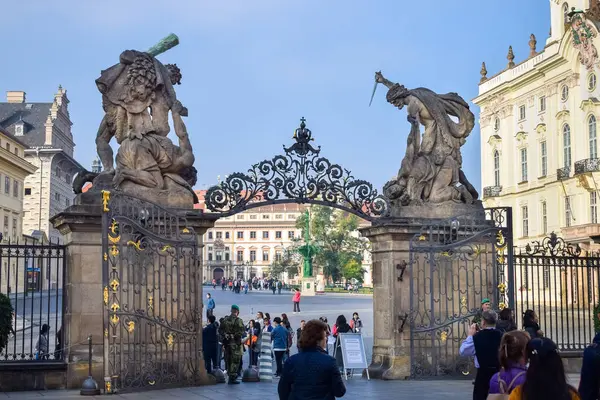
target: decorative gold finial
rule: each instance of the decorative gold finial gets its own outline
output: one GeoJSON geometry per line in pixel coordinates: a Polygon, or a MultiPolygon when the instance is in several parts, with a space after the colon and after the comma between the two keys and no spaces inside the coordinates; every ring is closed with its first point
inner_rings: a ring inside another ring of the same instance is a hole
{"type": "Polygon", "coordinates": [[[515,66],[514,59],[515,57],[513,51],[512,46],[509,46],[507,57],[508,61],[508,68],[512,68],[515,66]]]}
{"type": "Polygon", "coordinates": [[[536,55],[537,53],[536,49],[537,41],[535,35],[532,33],[530,36],[529,44],[530,52],[530,57],[532,57],[536,55]]]}
{"type": "Polygon", "coordinates": [[[487,75],[487,71],[485,62],[482,62],[482,66],[480,72],[481,76],[480,83],[482,83],[488,80],[487,75]]]}
{"type": "Polygon", "coordinates": [[[101,192],[102,196],[103,210],[103,212],[108,212],[111,210],[108,208],[108,204],[110,200],[110,191],[102,190],[101,192]]]}

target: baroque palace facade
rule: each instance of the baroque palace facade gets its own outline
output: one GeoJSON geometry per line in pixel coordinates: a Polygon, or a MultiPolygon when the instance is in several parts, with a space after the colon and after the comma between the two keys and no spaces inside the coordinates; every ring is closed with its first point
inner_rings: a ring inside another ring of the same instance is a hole
{"type": "MultiPolygon", "coordinates": [[[[294,238],[299,238],[302,234],[301,230],[296,228],[296,220],[309,206],[294,204],[277,204],[259,207],[217,220],[214,227],[208,230],[203,239],[202,259],[204,268],[203,275],[207,281],[224,277],[245,279],[269,277],[269,269],[272,263],[284,256],[285,249],[291,245],[294,238]]],[[[363,268],[366,272],[364,276],[364,286],[371,286],[372,278],[372,270],[370,253],[366,252],[363,258],[363,268]]],[[[205,190],[196,190],[200,203],[196,205],[198,209],[204,209],[204,198],[205,190]]],[[[298,283],[298,278],[289,278],[284,274],[283,278],[284,282],[292,284],[298,283]]]]}
{"type": "Polygon", "coordinates": [[[515,245],[521,247],[534,240],[540,240],[553,231],[569,242],[578,244],[584,249],[598,249],[596,242],[600,237],[599,213],[600,201],[600,161],[599,152],[600,97],[599,38],[600,6],[596,0],[576,0],[569,2],[551,0],[551,32],[543,49],[536,51],[536,37],[531,34],[529,57],[516,65],[511,47],[508,54],[508,65],[504,70],[489,78],[484,64],[477,98],[473,102],[480,106],[481,148],[483,196],[485,207],[513,207],[513,228],[515,245]]]}

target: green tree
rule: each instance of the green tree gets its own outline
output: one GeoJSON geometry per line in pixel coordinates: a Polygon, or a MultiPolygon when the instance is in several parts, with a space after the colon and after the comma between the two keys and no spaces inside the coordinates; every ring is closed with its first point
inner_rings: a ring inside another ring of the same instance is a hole
{"type": "MultiPolygon", "coordinates": [[[[363,254],[368,245],[367,240],[356,235],[356,231],[359,225],[359,217],[329,207],[319,206],[313,206],[310,210],[310,227],[311,241],[322,249],[314,258],[315,265],[323,267],[324,276],[338,282],[344,276],[343,267],[354,261],[360,265],[362,264],[363,254]]],[[[306,214],[302,214],[296,221],[296,227],[303,230],[302,238],[306,224],[306,214]]]]}
{"type": "Polygon", "coordinates": [[[273,261],[269,268],[269,272],[273,277],[280,278],[282,274],[287,272],[288,277],[291,278],[295,277],[298,274],[302,264],[295,249],[296,249],[297,245],[295,243],[288,247],[284,249],[281,259],[273,261]]]}
{"type": "Polygon", "coordinates": [[[350,280],[355,279],[361,283],[363,283],[364,279],[364,275],[366,271],[362,266],[362,264],[353,259],[349,261],[349,262],[342,266],[341,274],[346,280],[350,280]]]}

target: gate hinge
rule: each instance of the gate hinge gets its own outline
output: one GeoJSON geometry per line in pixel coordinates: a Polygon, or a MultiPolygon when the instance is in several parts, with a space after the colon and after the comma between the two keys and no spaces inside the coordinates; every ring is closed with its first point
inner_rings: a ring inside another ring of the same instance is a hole
{"type": "Polygon", "coordinates": [[[397,281],[403,281],[403,276],[408,265],[408,263],[404,260],[400,262],[402,263],[397,264],[396,267],[398,274],[397,281]]]}
{"type": "Polygon", "coordinates": [[[406,315],[398,315],[398,319],[400,320],[401,324],[399,328],[398,329],[398,333],[403,333],[404,327],[406,322],[407,322],[409,314],[407,313],[404,314],[406,315]]]}

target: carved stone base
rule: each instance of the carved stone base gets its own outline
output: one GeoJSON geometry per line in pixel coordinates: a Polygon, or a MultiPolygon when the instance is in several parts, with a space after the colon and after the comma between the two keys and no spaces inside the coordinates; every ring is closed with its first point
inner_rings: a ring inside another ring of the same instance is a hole
{"type": "Polygon", "coordinates": [[[304,278],[302,279],[301,290],[301,295],[304,296],[315,296],[316,294],[315,278],[304,278]]]}
{"type": "Polygon", "coordinates": [[[402,206],[391,202],[391,217],[396,218],[427,219],[447,219],[455,217],[468,216],[473,216],[474,219],[485,219],[485,214],[483,205],[481,201],[477,200],[472,204],[459,203],[451,201],[437,204],[424,203],[423,205],[416,205],[402,206]]]}

